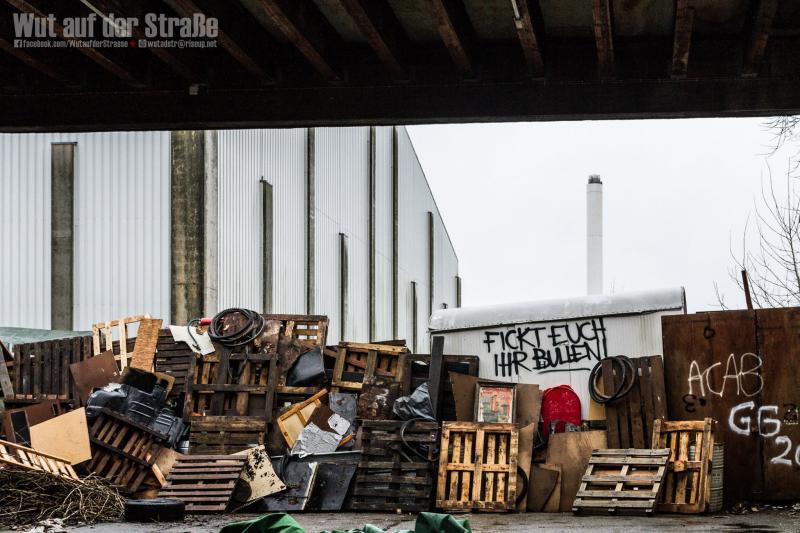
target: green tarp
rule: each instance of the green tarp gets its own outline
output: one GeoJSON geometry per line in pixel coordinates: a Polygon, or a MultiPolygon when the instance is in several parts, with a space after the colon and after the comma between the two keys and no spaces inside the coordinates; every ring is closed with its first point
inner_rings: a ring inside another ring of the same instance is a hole
{"type": "MultiPolygon", "coordinates": [[[[308,533],[291,516],[285,513],[276,513],[261,516],[257,518],[233,523],[223,527],[220,533],[308,533]]],[[[392,533],[471,533],[471,527],[467,519],[459,520],[448,514],[428,513],[424,512],[417,515],[414,531],[402,530],[392,533]]],[[[364,526],[345,531],[339,530],[328,531],[320,533],[388,533],[383,530],[370,524],[364,526]]]]}

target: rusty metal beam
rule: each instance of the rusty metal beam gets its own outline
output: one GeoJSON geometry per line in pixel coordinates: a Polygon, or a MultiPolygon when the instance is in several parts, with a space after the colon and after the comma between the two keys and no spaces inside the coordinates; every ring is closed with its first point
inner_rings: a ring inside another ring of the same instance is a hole
{"type": "Polygon", "coordinates": [[[613,35],[612,14],[610,0],[592,0],[592,10],[594,22],[594,32],[597,52],[598,68],[598,74],[601,79],[606,79],[614,76],[614,58],[613,35]]]}
{"type": "MultiPolygon", "coordinates": [[[[132,86],[144,86],[125,68],[114,61],[106,55],[95,48],[83,47],[77,47],[76,50],[84,55],[94,62],[102,68],[132,86]]],[[[44,13],[32,4],[26,0],[6,0],[11,6],[24,13],[31,13],[40,18],[47,17],[44,13]]],[[[66,41],[75,40],[64,35],[64,27],[57,22],[53,22],[53,27],[57,35],[62,39],[66,41]]]]}
{"type": "Polygon", "coordinates": [[[516,7],[514,15],[515,26],[525,59],[528,75],[533,78],[544,78],[544,64],[541,51],[542,35],[536,28],[541,26],[542,16],[538,0],[512,0],[512,6],[516,7]]]}
{"type": "Polygon", "coordinates": [[[404,49],[407,45],[405,33],[389,5],[383,0],[338,0],[341,5],[348,13],[370,46],[388,71],[396,78],[407,78],[407,69],[404,58],[405,54],[404,49]]]}
{"type": "Polygon", "coordinates": [[[6,40],[0,37],[0,50],[4,51],[11,55],[31,68],[38,71],[55,80],[64,83],[72,83],[61,71],[54,67],[39,60],[28,53],[23,49],[15,47],[13,43],[6,40]]]}
{"type": "Polygon", "coordinates": [[[306,59],[326,81],[339,81],[341,77],[333,61],[329,35],[328,23],[311,0],[259,0],[259,4],[269,19],[275,24],[276,28],[306,59]]]}
{"type": "Polygon", "coordinates": [[[775,17],[778,5],[778,0],[758,0],[753,21],[744,56],[742,75],[745,77],[754,77],[758,76],[767,45],[773,21],[775,17]]]}
{"type": "Polygon", "coordinates": [[[670,76],[674,79],[678,79],[685,78],[687,74],[695,11],[693,6],[691,0],[677,0],[676,7],[673,48],[670,76]]]}
{"type": "MultiPolygon", "coordinates": [[[[217,40],[221,48],[249,73],[261,82],[270,82],[272,78],[253,57],[226,32],[220,27],[218,31],[217,40]]],[[[201,7],[194,0],[163,0],[167,5],[181,17],[190,17],[196,13],[202,13],[208,16],[217,16],[221,24],[228,22],[226,3],[230,1],[222,2],[215,2],[210,10],[206,5],[201,7]]]]}
{"type": "Polygon", "coordinates": [[[464,7],[459,0],[427,0],[428,4],[441,37],[454,63],[461,73],[471,76],[475,73],[474,63],[471,53],[472,30],[464,7]]]}
{"type": "MultiPolygon", "coordinates": [[[[195,81],[199,78],[196,73],[182,61],[169,49],[160,47],[149,47],[150,52],[161,61],[169,67],[176,73],[183,78],[190,81],[195,81]]],[[[119,3],[114,0],[86,0],[90,4],[106,18],[110,13],[117,17],[131,16],[132,14],[125,11],[119,3]]],[[[133,37],[138,40],[146,38],[143,29],[138,26],[134,26],[131,32],[133,37]]],[[[85,3],[78,0],[78,3],[85,3]]]]}

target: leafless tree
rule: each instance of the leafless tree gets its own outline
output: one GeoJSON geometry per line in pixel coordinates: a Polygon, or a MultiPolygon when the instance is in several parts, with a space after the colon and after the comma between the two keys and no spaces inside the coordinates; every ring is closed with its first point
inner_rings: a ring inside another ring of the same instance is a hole
{"type": "MultiPolygon", "coordinates": [[[[771,170],[767,164],[767,179],[762,178],[760,198],[756,202],[753,213],[746,220],[742,237],[740,250],[735,250],[731,242],[732,265],[728,274],[740,289],[744,290],[742,271],[746,271],[753,305],[758,308],[800,306],[800,182],[795,174],[800,160],[800,151],[791,158],[786,175],[785,191],[782,183],[776,186],[771,170]],[[752,224],[754,228],[757,242],[751,244],[747,237],[752,224]]],[[[787,143],[800,143],[800,117],[777,117],[765,123],[776,135],[773,153],[787,143]]],[[[727,308],[723,297],[715,283],[718,302],[722,308],[727,308]]]]}

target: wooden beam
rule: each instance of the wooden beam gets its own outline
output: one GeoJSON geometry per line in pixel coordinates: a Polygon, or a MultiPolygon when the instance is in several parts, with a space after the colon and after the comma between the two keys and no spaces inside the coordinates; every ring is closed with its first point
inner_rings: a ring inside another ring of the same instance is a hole
{"type": "Polygon", "coordinates": [[[259,0],[260,5],[267,16],[275,25],[277,30],[302,54],[322,77],[328,81],[338,81],[341,77],[336,68],[331,55],[331,40],[329,24],[311,0],[259,0]]]}
{"type": "Polygon", "coordinates": [[[758,0],[753,21],[744,56],[742,76],[747,77],[754,77],[758,76],[767,45],[773,21],[775,17],[778,5],[778,0],[758,0]]]}
{"type": "MultiPolygon", "coordinates": [[[[190,81],[196,81],[198,77],[195,72],[176,56],[171,50],[161,47],[148,47],[151,53],[170,68],[176,73],[183,78],[190,81]]],[[[112,14],[118,18],[127,16],[138,15],[138,14],[126,12],[118,2],[114,0],[88,0],[88,3],[101,13],[104,18],[112,14]]],[[[132,37],[138,40],[147,39],[142,26],[133,26],[131,30],[132,37]]]]}
{"type": "MultiPolygon", "coordinates": [[[[253,57],[226,32],[220,27],[218,31],[217,41],[222,49],[226,52],[249,73],[261,82],[270,82],[272,78],[253,57]]],[[[217,16],[221,24],[231,23],[229,5],[230,0],[222,2],[214,2],[212,6],[208,6],[208,2],[202,7],[192,0],[164,0],[167,5],[182,17],[189,17],[196,13],[202,13],[208,16],[217,16]]]]}
{"type": "Polygon", "coordinates": [[[428,4],[441,37],[454,63],[461,73],[470,76],[475,75],[474,62],[471,55],[472,30],[464,7],[459,0],[427,0],[428,4]]]}
{"type": "Polygon", "coordinates": [[[685,78],[687,74],[694,17],[694,7],[691,3],[691,0],[677,0],[676,5],[674,36],[671,70],[671,78],[676,79],[685,78]]]}
{"type": "Polygon", "coordinates": [[[15,47],[14,44],[1,37],[0,38],[0,50],[4,51],[21,61],[31,68],[38,71],[47,76],[57,81],[64,83],[72,83],[61,71],[39,60],[31,55],[23,49],[15,47]]]}
{"type": "Polygon", "coordinates": [[[592,0],[592,8],[594,23],[594,30],[598,62],[598,74],[601,79],[606,79],[614,76],[614,58],[613,35],[612,17],[610,0],[592,0]]]}
{"type": "MultiPolygon", "coordinates": [[[[95,48],[79,46],[75,49],[84,55],[101,67],[118,78],[133,86],[145,86],[126,69],[95,48]]],[[[25,13],[31,13],[40,18],[47,17],[44,13],[26,0],[6,0],[11,6],[25,13]]],[[[71,38],[65,36],[63,26],[57,22],[54,22],[53,26],[56,33],[60,38],[66,41],[75,40],[80,40],[71,38]]]]}
{"type": "Polygon", "coordinates": [[[544,64],[541,50],[542,34],[536,30],[541,27],[542,16],[538,0],[512,0],[512,5],[517,7],[514,14],[514,22],[525,59],[528,75],[533,78],[544,78],[544,64]]]}
{"type": "Polygon", "coordinates": [[[407,39],[390,6],[383,0],[339,0],[340,5],[344,8],[387,70],[396,78],[407,78],[407,70],[404,64],[404,50],[407,39]]]}

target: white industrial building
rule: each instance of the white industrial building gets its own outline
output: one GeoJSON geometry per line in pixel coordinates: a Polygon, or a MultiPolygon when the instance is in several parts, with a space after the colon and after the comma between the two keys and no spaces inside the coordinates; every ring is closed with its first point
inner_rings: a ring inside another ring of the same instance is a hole
{"type": "Polygon", "coordinates": [[[203,315],[234,306],[278,313],[326,314],[330,319],[328,342],[405,338],[412,349],[426,351],[428,318],[433,310],[460,305],[460,283],[457,257],[408,134],[402,126],[191,132],[139,132],[0,135],[0,326],[84,330],[95,322],[143,313],[177,322],[193,312],[176,299],[176,289],[203,294],[203,315]],[[176,137],[183,133],[199,134],[202,144],[199,174],[176,159],[176,137]],[[202,233],[196,266],[204,271],[196,288],[175,273],[186,252],[184,241],[193,239],[202,233]],[[181,171],[202,186],[201,206],[176,201],[176,175],[181,171]],[[180,222],[188,209],[202,215],[197,229],[180,222]],[[56,188],[55,172],[68,189],[56,188]],[[64,181],[64,160],[73,165],[64,181]]]}

